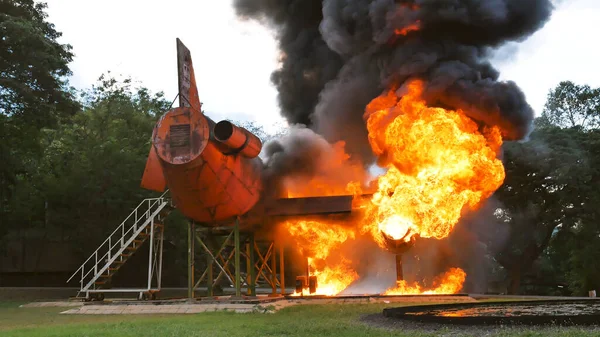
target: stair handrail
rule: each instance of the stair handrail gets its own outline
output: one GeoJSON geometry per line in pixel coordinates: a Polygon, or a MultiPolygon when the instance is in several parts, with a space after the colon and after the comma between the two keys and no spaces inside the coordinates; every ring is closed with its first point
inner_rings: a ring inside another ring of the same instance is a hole
{"type": "MultiPolygon", "coordinates": [[[[67,283],[71,281],[85,266],[95,255],[96,257],[96,266],[99,260],[97,255],[99,250],[111,239],[113,235],[117,233],[123,227],[122,236],[130,232],[131,228],[134,228],[141,220],[145,221],[148,219],[144,217],[137,218],[130,228],[125,232],[124,229],[125,225],[130,218],[135,214],[136,214],[138,209],[148,203],[148,210],[141,214],[145,214],[148,213],[148,217],[150,215],[150,211],[158,202],[159,206],[162,202],[167,202],[166,194],[170,191],[167,189],[162,195],[156,198],[147,198],[142,200],[138,205],[121,223],[112,233],[107,236],[107,237],[98,247],[81,265],[70,277],[66,282],[67,283]]],[[[116,245],[109,245],[108,250],[100,259],[104,258],[110,251],[116,245]]],[[[84,280],[83,279],[94,269],[90,269],[87,273],[83,274],[80,283],[84,280]]],[[[86,271],[83,269],[82,273],[86,271]]]]}
{"type": "MultiPolygon", "coordinates": [[[[120,255],[115,253],[111,258],[108,251],[100,259],[99,258],[93,268],[89,268],[88,272],[83,275],[81,281],[80,291],[84,291],[94,284],[94,283],[110,266],[120,255]],[[84,285],[86,277],[93,272],[95,272],[88,282],[84,285]],[[108,261],[100,263],[107,255],[109,256],[108,261]],[[101,265],[101,267],[97,266],[101,265]]],[[[132,226],[126,231],[127,235],[130,231],[134,231],[134,235],[131,235],[127,241],[122,241],[123,243],[118,253],[122,251],[131,244],[146,227],[152,223],[153,216],[151,215],[146,218],[143,223],[138,226],[132,226]]],[[[156,209],[152,214],[157,215],[164,207],[167,203],[163,201],[156,209]]],[[[127,236],[124,233],[123,237],[127,236]]]]}

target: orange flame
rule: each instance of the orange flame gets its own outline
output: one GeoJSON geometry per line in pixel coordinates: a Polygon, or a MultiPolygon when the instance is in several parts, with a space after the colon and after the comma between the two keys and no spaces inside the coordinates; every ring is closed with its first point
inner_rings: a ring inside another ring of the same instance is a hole
{"type": "MultiPolygon", "coordinates": [[[[303,255],[309,258],[310,274],[317,276],[317,295],[335,295],[342,291],[358,278],[352,262],[335,252],[345,242],[360,234],[369,233],[381,247],[385,247],[384,234],[392,239],[410,241],[413,236],[441,239],[449,235],[466,210],[475,209],[503,183],[505,174],[502,162],[496,157],[503,141],[498,127],[481,128],[462,111],[428,107],[422,96],[424,84],[421,80],[412,80],[406,84],[403,94],[398,97],[394,89],[370,102],[366,109],[364,117],[366,121],[370,145],[379,159],[379,165],[386,168],[387,172],[377,180],[377,189],[372,198],[367,200],[355,198],[353,206],[362,208],[361,217],[352,228],[329,221],[302,220],[286,221],[283,226],[297,242],[303,255]]],[[[306,196],[315,193],[322,195],[332,195],[344,190],[357,196],[361,194],[363,184],[355,179],[346,180],[353,175],[361,176],[363,170],[351,171],[351,175],[341,175],[348,159],[343,149],[343,144],[334,146],[334,158],[322,173],[308,183],[292,185],[297,194],[306,196]]],[[[397,282],[396,287],[385,291],[386,295],[409,294],[445,294],[456,293],[462,288],[466,275],[460,268],[453,268],[435,280],[433,288],[424,288],[417,283],[409,284],[405,281],[397,282]]]]}
{"type": "MultiPolygon", "coordinates": [[[[332,222],[325,221],[303,220],[290,220],[282,223],[283,228],[293,237],[301,253],[308,258],[310,270],[310,276],[317,276],[317,292],[311,295],[326,295],[331,296],[337,294],[346,288],[354,281],[358,279],[358,275],[352,267],[352,261],[342,257],[332,254],[343,243],[350,239],[355,239],[355,231],[351,228],[346,227],[332,222]]],[[[294,292],[293,296],[298,296],[302,294],[294,292]]],[[[304,295],[310,295],[305,292],[304,295]]]]}
{"type": "Polygon", "coordinates": [[[329,147],[326,153],[321,154],[319,158],[316,158],[319,162],[317,166],[320,170],[313,173],[310,179],[303,177],[291,177],[284,182],[287,192],[287,198],[322,196],[347,195],[349,191],[349,185],[355,183],[359,185],[363,182],[367,180],[365,170],[360,164],[350,161],[350,157],[345,151],[345,142],[339,141],[329,147]]]}
{"type": "Polygon", "coordinates": [[[417,283],[409,284],[405,281],[399,281],[395,288],[389,289],[383,294],[388,295],[406,295],[427,294],[431,295],[444,294],[452,294],[457,293],[461,289],[467,274],[461,268],[453,268],[437,279],[433,283],[434,287],[430,289],[424,289],[417,283]]]}
{"type": "MultiPolygon", "coordinates": [[[[397,28],[395,30],[395,34],[396,36],[400,35],[405,36],[412,31],[417,31],[421,29],[420,24],[421,26],[421,21],[416,19],[415,23],[409,25],[405,27],[397,28]]],[[[407,10],[413,12],[418,10],[421,8],[416,4],[412,3],[404,3],[399,5],[399,10],[398,15],[404,16],[407,10]]]]}
{"type": "Polygon", "coordinates": [[[365,114],[371,147],[388,170],[378,181],[378,189],[366,207],[368,223],[363,230],[370,231],[378,243],[383,246],[382,231],[395,240],[404,237],[407,242],[413,234],[440,239],[449,235],[465,209],[477,207],[482,200],[490,196],[503,182],[505,175],[502,163],[496,156],[502,143],[499,128],[493,127],[480,132],[477,124],[462,112],[428,107],[422,98],[423,84],[420,80],[414,80],[407,84],[408,92],[399,99],[393,91],[375,99],[368,105],[365,114]]]}
{"type": "Polygon", "coordinates": [[[395,30],[395,34],[398,35],[406,36],[409,32],[414,31],[418,31],[420,28],[420,21],[417,21],[417,22],[408,26],[401,28],[396,28],[395,30]]]}

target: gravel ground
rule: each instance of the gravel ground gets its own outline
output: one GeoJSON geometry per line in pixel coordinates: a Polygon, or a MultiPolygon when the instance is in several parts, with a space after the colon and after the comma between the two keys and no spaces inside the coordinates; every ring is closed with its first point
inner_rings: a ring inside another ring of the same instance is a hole
{"type": "Polygon", "coordinates": [[[477,326],[455,325],[448,325],[432,323],[424,323],[385,317],[381,313],[361,316],[360,321],[368,325],[379,328],[383,328],[392,331],[400,330],[405,333],[409,333],[414,332],[418,334],[427,333],[434,334],[438,336],[505,336],[526,334],[529,332],[535,332],[535,335],[551,335],[580,336],[600,336],[600,325],[590,326],[569,327],[553,326],[477,326]]]}

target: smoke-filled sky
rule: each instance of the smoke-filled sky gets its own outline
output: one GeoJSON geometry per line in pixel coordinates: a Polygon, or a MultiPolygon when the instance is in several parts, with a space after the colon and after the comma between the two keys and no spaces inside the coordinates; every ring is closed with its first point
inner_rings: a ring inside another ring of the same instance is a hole
{"type": "MultiPolygon", "coordinates": [[[[129,75],[154,91],[164,91],[169,99],[175,96],[177,88],[175,38],[179,37],[191,49],[201,99],[207,112],[216,120],[223,118],[255,120],[268,126],[281,119],[277,102],[277,92],[270,80],[271,73],[278,65],[279,51],[270,31],[254,22],[240,22],[235,14],[231,1],[199,2],[176,0],[161,2],[107,0],[102,2],[85,0],[47,0],[49,19],[63,35],[61,42],[72,44],[76,55],[71,67],[73,71],[72,84],[80,88],[89,87],[104,71],[111,70],[117,74],[129,75]]],[[[600,29],[600,3],[596,0],[565,0],[560,2],[546,25],[523,43],[506,45],[493,60],[493,64],[500,72],[500,80],[514,80],[523,91],[536,114],[540,114],[548,91],[563,79],[600,87],[600,79],[597,62],[600,57],[600,48],[593,42],[593,37],[600,29]]]]}

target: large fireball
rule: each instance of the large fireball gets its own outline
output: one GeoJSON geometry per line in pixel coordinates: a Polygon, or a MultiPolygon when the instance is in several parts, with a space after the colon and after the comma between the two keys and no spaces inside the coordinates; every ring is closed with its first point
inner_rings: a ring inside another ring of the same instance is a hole
{"type": "MultiPolygon", "coordinates": [[[[399,97],[394,89],[375,99],[367,106],[364,116],[372,149],[379,159],[378,164],[388,171],[377,179],[377,190],[371,198],[358,201],[363,216],[350,228],[327,221],[307,221],[299,219],[285,222],[284,226],[290,235],[303,243],[301,250],[308,259],[312,275],[317,275],[319,294],[334,295],[342,291],[358,278],[351,261],[331,253],[359,233],[370,234],[381,247],[386,248],[386,238],[402,242],[410,242],[415,235],[419,237],[441,239],[449,235],[465,211],[475,209],[501,186],[505,177],[503,165],[497,157],[502,141],[498,127],[482,127],[465,115],[463,111],[429,107],[422,97],[424,82],[415,80],[406,83],[399,97]]],[[[432,287],[426,288],[417,283],[409,284],[402,280],[384,293],[389,295],[410,294],[439,294],[456,293],[461,289],[466,276],[465,272],[459,268],[452,268],[436,279],[432,287]]],[[[328,184],[326,179],[315,185],[313,180],[303,186],[310,191],[314,186],[333,188],[335,184],[328,184]]],[[[360,182],[352,181],[347,187],[360,195],[360,182]]]]}
{"type": "Polygon", "coordinates": [[[422,98],[423,82],[414,79],[406,85],[406,93],[399,99],[393,90],[375,99],[367,106],[365,117],[369,134],[369,140],[373,150],[380,160],[380,164],[388,169],[385,175],[378,179],[378,190],[366,206],[367,226],[363,229],[370,231],[378,242],[382,244],[382,232],[395,239],[409,240],[412,235],[440,239],[448,236],[460,218],[464,209],[474,209],[503,183],[505,175],[502,163],[497,157],[502,141],[499,129],[495,127],[485,128],[481,132],[479,126],[462,112],[429,107],[422,98]]]}

